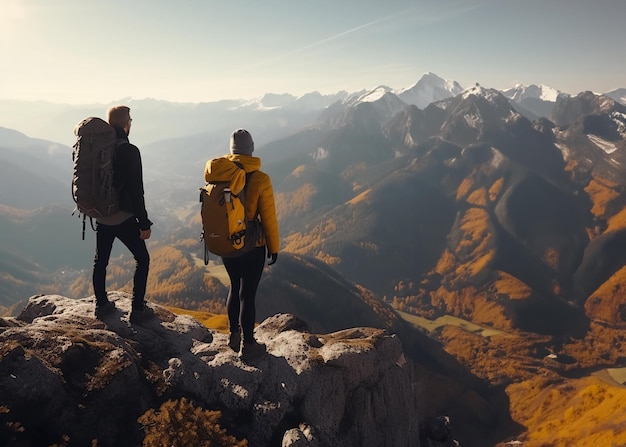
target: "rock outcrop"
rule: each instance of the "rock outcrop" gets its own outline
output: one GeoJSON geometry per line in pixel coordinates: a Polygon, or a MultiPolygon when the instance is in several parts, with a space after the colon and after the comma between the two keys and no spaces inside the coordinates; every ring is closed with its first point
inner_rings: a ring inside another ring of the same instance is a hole
{"type": "Polygon", "coordinates": [[[290,314],[278,314],[263,321],[256,329],[255,337],[266,346],[266,353],[254,359],[244,361],[227,346],[227,335],[207,328],[190,316],[176,315],[165,309],[151,304],[154,316],[140,325],[129,323],[130,296],[120,292],[109,293],[117,309],[102,321],[94,319],[94,297],[76,300],[56,295],[34,296],[16,318],[0,318],[0,438],[7,440],[6,446],[49,445],[85,446],[122,446],[141,445],[145,433],[138,420],[147,410],[158,409],[163,402],[184,397],[203,409],[221,411],[220,425],[232,436],[247,440],[250,447],[277,446],[286,447],[419,446],[420,390],[415,386],[398,338],[379,329],[357,328],[321,335],[309,333],[304,322],[290,314]]]}

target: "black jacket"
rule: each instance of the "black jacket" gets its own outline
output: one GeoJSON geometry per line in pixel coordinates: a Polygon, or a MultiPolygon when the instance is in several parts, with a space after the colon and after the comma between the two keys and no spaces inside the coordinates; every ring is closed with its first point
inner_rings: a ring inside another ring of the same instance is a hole
{"type": "Polygon", "coordinates": [[[149,229],[152,224],[148,217],[145,205],[141,156],[138,147],[128,142],[128,137],[123,129],[115,128],[118,139],[124,142],[117,146],[114,164],[114,182],[120,197],[120,209],[134,214],[138,221],[141,230],[149,229]]]}

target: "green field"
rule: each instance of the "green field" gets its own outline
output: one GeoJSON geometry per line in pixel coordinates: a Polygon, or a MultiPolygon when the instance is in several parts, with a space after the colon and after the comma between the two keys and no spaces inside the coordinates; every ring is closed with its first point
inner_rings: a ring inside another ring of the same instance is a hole
{"type": "Polygon", "coordinates": [[[609,368],[606,370],[613,380],[622,385],[626,384],[626,368],[609,368]]]}
{"type": "Polygon", "coordinates": [[[396,311],[402,318],[417,327],[422,328],[430,332],[434,331],[442,327],[451,325],[459,327],[469,332],[481,335],[486,337],[503,333],[504,332],[491,328],[483,327],[453,316],[448,315],[440,317],[435,320],[429,320],[425,318],[413,315],[400,311],[396,311]]]}
{"type": "MultiPolygon", "coordinates": [[[[192,255],[195,265],[199,267],[204,267],[209,274],[219,280],[223,284],[227,287],[230,285],[229,277],[223,265],[224,264],[216,264],[214,260],[209,259],[209,264],[205,267],[203,259],[200,258],[194,255],[192,255]]],[[[212,258],[215,258],[215,255],[211,255],[212,258]]]]}

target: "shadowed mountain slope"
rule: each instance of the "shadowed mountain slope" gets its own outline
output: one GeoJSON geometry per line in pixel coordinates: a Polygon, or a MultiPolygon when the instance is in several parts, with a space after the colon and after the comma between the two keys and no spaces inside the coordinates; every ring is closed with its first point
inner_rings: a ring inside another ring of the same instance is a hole
{"type": "MultiPolygon", "coordinates": [[[[532,122],[520,115],[501,93],[477,85],[456,96],[430,105],[423,111],[411,105],[384,120],[347,109],[333,123],[332,138],[320,139],[318,148],[298,149],[303,156],[293,159],[292,172],[286,177],[278,177],[276,183],[287,250],[314,256],[334,266],[341,273],[408,310],[432,317],[448,313],[503,328],[512,327],[549,334],[581,334],[587,329],[587,318],[582,307],[587,297],[578,295],[583,288],[588,294],[609,277],[621,261],[604,250],[613,266],[594,279],[574,280],[588,276],[578,269],[583,265],[597,265],[584,260],[598,218],[592,211],[595,199],[585,189],[584,172],[573,164],[589,150],[601,138],[614,142],[616,149],[624,143],[618,106],[607,107],[608,98],[575,99],[570,107],[565,96],[554,113],[572,121],[567,128],[557,128],[545,118],[532,122]],[[504,277],[513,278],[524,293],[512,295],[498,291],[504,277]],[[582,111],[596,111],[597,119],[581,115],[582,111]],[[337,136],[350,134],[349,145],[337,136]],[[484,313],[485,304],[499,311],[484,313]],[[585,288],[579,282],[591,283],[585,288]]],[[[613,169],[598,172],[622,173],[621,152],[593,154],[613,169]]]]}

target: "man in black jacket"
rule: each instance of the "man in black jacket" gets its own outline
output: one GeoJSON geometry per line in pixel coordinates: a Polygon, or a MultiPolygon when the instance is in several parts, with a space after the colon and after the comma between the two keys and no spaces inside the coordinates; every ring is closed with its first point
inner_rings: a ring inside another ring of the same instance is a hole
{"type": "Polygon", "coordinates": [[[114,240],[118,238],[130,251],[134,257],[136,264],[134,278],[132,308],[130,318],[131,322],[138,322],[150,312],[144,300],[149,266],[149,256],[146,246],[145,240],[150,238],[152,222],[148,218],[145,206],[141,157],[139,149],[128,141],[132,120],[129,106],[112,106],[107,113],[107,121],[116,129],[118,141],[114,164],[114,184],[119,194],[119,211],[111,216],[97,218],[96,235],[96,251],[93,270],[93,285],[96,302],[95,315],[99,318],[111,312],[114,308],[114,304],[108,300],[106,290],[106,272],[114,240]]]}

